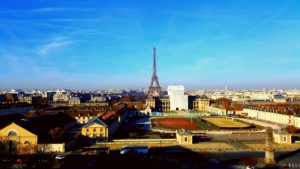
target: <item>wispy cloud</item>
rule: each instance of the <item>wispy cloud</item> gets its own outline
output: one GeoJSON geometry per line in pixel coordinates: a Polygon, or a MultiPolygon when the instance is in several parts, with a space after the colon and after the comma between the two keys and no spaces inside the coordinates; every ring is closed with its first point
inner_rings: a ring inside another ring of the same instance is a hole
{"type": "Polygon", "coordinates": [[[43,57],[47,57],[51,52],[56,51],[63,48],[64,47],[72,43],[74,43],[74,41],[68,39],[63,37],[57,37],[55,38],[50,42],[46,44],[44,44],[38,47],[35,51],[39,56],[43,57]]]}
{"type": "Polygon", "coordinates": [[[277,21],[276,20],[276,19],[291,7],[294,2],[295,1],[287,1],[289,2],[285,5],[284,5],[279,9],[272,13],[272,15],[270,15],[261,21],[259,22],[250,29],[244,34],[244,37],[249,36],[255,32],[255,31],[265,28],[263,27],[271,22],[277,21]]]}
{"type": "Polygon", "coordinates": [[[71,7],[73,8],[67,7],[50,7],[48,8],[39,8],[28,10],[26,11],[35,12],[52,12],[67,11],[87,11],[94,10],[96,9],[90,8],[79,8],[71,7]]]}
{"type": "Polygon", "coordinates": [[[0,11],[0,13],[21,13],[19,12],[28,13],[35,13],[52,12],[69,12],[67,11],[74,12],[78,12],[89,11],[93,11],[98,10],[96,11],[103,10],[107,10],[104,8],[85,8],[69,7],[49,7],[45,8],[37,8],[21,10],[4,10],[0,11]]]}

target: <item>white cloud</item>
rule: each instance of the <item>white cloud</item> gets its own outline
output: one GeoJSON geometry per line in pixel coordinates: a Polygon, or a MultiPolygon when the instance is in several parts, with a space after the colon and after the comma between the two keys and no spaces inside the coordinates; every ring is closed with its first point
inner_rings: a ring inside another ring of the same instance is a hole
{"type": "Polygon", "coordinates": [[[50,52],[56,51],[63,48],[64,47],[74,42],[63,37],[57,37],[55,38],[50,42],[46,44],[42,45],[35,50],[35,54],[36,52],[39,56],[44,57],[48,56],[50,52]]]}

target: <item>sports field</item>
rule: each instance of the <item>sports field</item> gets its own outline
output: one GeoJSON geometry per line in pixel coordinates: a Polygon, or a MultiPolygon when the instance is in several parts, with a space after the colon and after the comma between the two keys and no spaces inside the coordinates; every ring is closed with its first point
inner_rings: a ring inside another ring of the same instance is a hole
{"type": "Polygon", "coordinates": [[[193,123],[192,123],[190,119],[186,118],[153,118],[155,119],[151,119],[152,127],[156,128],[171,129],[180,129],[193,130],[197,130],[201,129],[200,127],[193,123]]]}
{"type": "Polygon", "coordinates": [[[225,118],[215,117],[217,118],[213,117],[215,118],[201,118],[204,120],[215,125],[216,126],[220,128],[246,128],[250,127],[250,125],[235,121],[225,118]]]}

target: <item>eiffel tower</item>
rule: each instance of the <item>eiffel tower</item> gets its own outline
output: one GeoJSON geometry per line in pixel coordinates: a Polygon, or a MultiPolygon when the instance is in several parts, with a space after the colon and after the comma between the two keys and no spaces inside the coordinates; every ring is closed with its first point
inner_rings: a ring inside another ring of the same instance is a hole
{"type": "Polygon", "coordinates": [[[156,64],[156,49],[154,46],[153,51],[153,73],[152,75],[150,87],[148,89],[148,96],[158,97],[163,96],[163,94],[161,88],[159,84],[157,73],[156,64]],[[155,82],[155,86],[154,84],[155,82]]]}

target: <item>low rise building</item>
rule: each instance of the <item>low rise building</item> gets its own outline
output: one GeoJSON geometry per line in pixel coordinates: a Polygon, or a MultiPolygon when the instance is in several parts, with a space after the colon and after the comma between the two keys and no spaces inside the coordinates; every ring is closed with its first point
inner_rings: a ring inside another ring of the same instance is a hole
{"type": "Polygon", "coordinates": [[[168,96],[163,96],[165,97],[161,97],[159,100],[159,103],[161,103],[157,105],[160,105],[159,109],[164,112],[166,111],[170,111],[171,110],[170,107],[170,100],[168,96]]]}
{"type": "Polygon", "coordinates": [[[151,96],[146,99],[144,107],[146,108],[147,107],[156,108],[156,106],[155,101],[156,103],[155,99],[156,98],[154,98],[151,96]]]}
{"type": "Polygon", "coordinates": [[[36,153],[37,151],[38,140],[38,136],[30,131],[19,125],[15,123],[11,123],[0,130],[0,141],[2,146],[1,148],[2,153],[13,153],[11,154],[18,153],[22,154],[25,153],[36,153]]]}
{"type": "Polygon", "coordinates": [[[243,113],[246,113],[248,117],[255,118],[261,120],[269,121],[285,125],[294,125],[297,127],[295,124],[295,118],[297,118],[293,115],[283,114],[276,110],[267,109],[263,109],[258,107],[250,107],[252,106],[243,109],[243,113]]]}
{"type": "Polygon", "coordinates": [[[80,105],[81,101],[80,103],[80,98],[78,97],[71,97],[68,101],[68,105],[71,106],[80,105]]]}
{"type": "Polygon", "coordinates": [[[298,128],[300,128],[300,115],[296,115],[295,117],[295,121],[293,122],[295,122],[294,126],[298,128]]]}
{"type": "Polygon", "coordinates": [[[89,121],[90,122],[85,123],[81,130],[82,135],[86,136],[94,140],[99,141],[107,141],[109,137],[109,127],[101,120],[97,117],[94,118],[89,121]]]}
{"type": "Polygon", "coordinates": [[[59,92],[58,92],[54,94],[53,97],[53,101],[56,102],[68,102],[70,97],[71,97],[69,93],[59,92]]]}
{"type": "Polygon", "coordinates": [[[79,113],[75,116],[75,120],[76,119],[78,123],[83,124],[84,124],[93,119],[97,117],[102,115],[102,112],[101,114],[97,112],[91,112],[86,114],[80,113],[79,113]]]}
{"type": "Polygon", "coordinates": [[[198,99],[197,97],[195,101],[193,101],[193,110],[204,111],[209,111],[210,101],[208,98],[199,97],[198,99]]]}
{"type": "Polygon", "coordinates": [[[6,120],[2,120],[0,124],[2,127],[0,130],[0,147],[1,149],[0,153],[10,153],[14,154],[17,153],[21,154],[26,153],[36,153],[38,150],[39,144],[49,145],[55,151],[60,152],[64,152],[64,145],[69,143],[73,141],[72,138],[66,138],[64,134],[66,131],[76,124],[76,120],[67,115],[63,113],[50,113],[46,115],[41,115],[29,118],[14,119],[15,122],[10,123],[6,120]],[[61,145],[59,147],[58,143],[59,141],[61,145]]]}
{"type": "Polygon", "coordinates": [[[177,130],[176,133],[176,139],[179,144],[193,144],[193,134],[190,132],[186,130],[182,130],[184,129],[181,130],[177,130]]]}
{"type": "Polygon", "coordinates": [[[211,112],[213,114],[223,116],[227,115],[227,110],[223,108],[219,108],[212,106],[211,105],[208,109],[210,113],[211,112]]]}
{"type": "Polygon", "coordinates": [[[109,103],[107,102],[96,102],[86,101],[88,102],[84,102],[79,105],[84,106],[94,106],[101,107],[105,107],[109,106],[109,103]]]}
{"type": "Polygon", "coordinates": [[[47,144],[38,144],[38,152],[43,153],[64,153],[65,151],[65,143],[49,143],[47,144]]]}
{"type": "Polygon", "coordinates": [[[20,103],[21,102],[25,102],[26,103],[35,105],[39,103],[39,101],[43,98],[40,96],[34,96],[30,95],[28,96],[24,95],[26,96],[19,96],[18,98],[20,103]]]}
{"type": "Polygon", "coordinates": [[[277,130],[273,131],[273,138],[275,143],[282,144],[291,144],[292,142],[292,135],[287,132],[286,130],[277,130]]]}
{"type": "Polygon", "coordinates": [[[277,95],[273,95],[273,102],[278,103],[286,103],[287,101],[287,100],[283,95],[275,94],[277,95]]]}
{"type": "Polygon", "coordinates": [[[127,117],[127,112],[122,110],[116,112],[110,111],[105,112],[105,113],[98,117],[96,117],[84,124],[81,130],[82,135],[84,135],[97,142],[104,142],[110,140],[113,135],[120,127],[123,122],[127,117]]]}
{"type": "Polygon", "coordinates": [[[106,97],[99,96],[95,96],[91,98],[91,101],[94,102],[106,102],[107,101],[106,97]]]}

